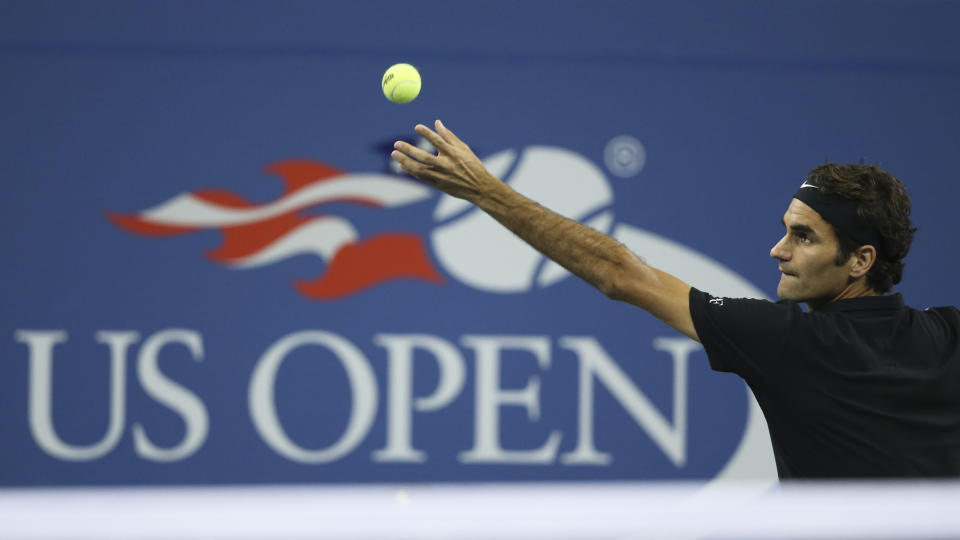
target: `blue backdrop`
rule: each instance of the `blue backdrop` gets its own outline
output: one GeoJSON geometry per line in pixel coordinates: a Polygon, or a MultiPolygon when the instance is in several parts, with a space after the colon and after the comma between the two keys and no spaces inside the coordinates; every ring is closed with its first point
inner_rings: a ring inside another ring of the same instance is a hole
{"type": "Polygon", "coordinates": [[[390,168],[387,152],[397,137],[418,143],[412,126],[441,118],[505,179],[544,203],[615,236],[650,261],[716,294],[774,297],[778,274],[768,252],[781,233],[780,217],[806,171],[826,160],[877,162],[904,181],[913,200],[916,238],[899,291],[914,306],[957,304],[953,158],[960,150],[960,37],[955,30],[960,6],[949,2],[255,2],[0,2],[0,166],[4,263],[0,268],[0,485],[304,482],[627,480],[774,476],[763,425],[742,381],[709,370],[702,350],[643,312],[614,302],[510,243],[471,210],[457,206],[390,168]],[[425,84],[416,102],[398,106],[385,100],[377,83],[387,66],[402,61],[419,67],[425,84]]]}

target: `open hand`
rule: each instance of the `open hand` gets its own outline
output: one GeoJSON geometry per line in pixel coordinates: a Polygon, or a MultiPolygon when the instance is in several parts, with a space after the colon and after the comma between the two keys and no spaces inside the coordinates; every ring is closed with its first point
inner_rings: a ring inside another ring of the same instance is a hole
{"type": "Polygon", "coordinates": [[[435,124],[436,132],[421,124],[415,126],[415,131],[427,139],[438,151],[436,155],[401,141],[396,142],[391,157],[409,174],[453,196],[474,202],[503,183],[491,174],[472,150],[451,131],[444,126],[439,119],[435,124]]]}

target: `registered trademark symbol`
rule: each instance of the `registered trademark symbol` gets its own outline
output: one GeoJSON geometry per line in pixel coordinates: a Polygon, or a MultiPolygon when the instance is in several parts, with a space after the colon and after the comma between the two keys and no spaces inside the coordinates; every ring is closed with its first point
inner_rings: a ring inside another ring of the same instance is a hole
{"type": "Polygon", "coordinates": [[[604,151],[604,162],[612,175],[623,178],[635,176],[643,169],[646,159],[646,154],[643,144],[637,139],[628,135],[622,135],[613,138],[608,142],[604,151]]]}

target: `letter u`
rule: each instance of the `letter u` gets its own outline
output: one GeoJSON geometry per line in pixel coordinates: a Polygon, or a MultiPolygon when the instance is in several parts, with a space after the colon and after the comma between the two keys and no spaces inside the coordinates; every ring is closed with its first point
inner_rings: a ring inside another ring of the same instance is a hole
{"type": "Polygon", "coordinates": [[[55,458],[72,461],[87,461],[97,459],[107,454],[116,446],[123,431],[125,419],[125,383],[126,351],[131,344],[138,340],[138,333],[129,331],[101,331],[96,333],[96,341],[109,345],[111,362],[110,377],[110,405],[108,430],[99,442],[85,446],[70,445],[62,441],[55,431],[52,414],[53,349],[56,344],[68,341],[68,334],[63,330],[43,331],[17,330],[14,338],[28,346],[30,367],[29,373],[28,416],[32,436],[41,449],[55,458]]]}

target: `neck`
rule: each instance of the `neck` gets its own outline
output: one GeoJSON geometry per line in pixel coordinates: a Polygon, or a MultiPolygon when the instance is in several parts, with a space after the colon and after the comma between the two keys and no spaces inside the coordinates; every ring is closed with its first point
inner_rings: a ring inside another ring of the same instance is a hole
{"type": "Polygon", "coordinates": [[[811,300],[807,302],[809,311],[815,311],[830,303],[840,300],[852,298],[871,296],[879,296],[880,293],[868,286],[865,278],[860,278],[848,284],[842,291],[830,298],[816,301],[811,300]]]}

